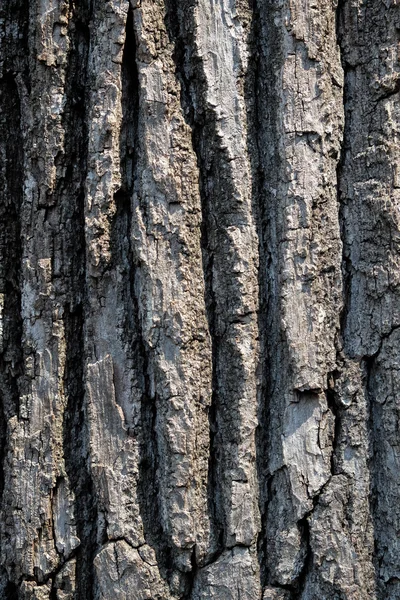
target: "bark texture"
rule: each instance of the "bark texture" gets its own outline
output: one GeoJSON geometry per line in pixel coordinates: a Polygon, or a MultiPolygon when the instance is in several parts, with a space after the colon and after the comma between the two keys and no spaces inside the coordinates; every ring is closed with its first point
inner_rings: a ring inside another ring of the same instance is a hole
{"type": "Polygon", "coordinates": [[[1,0],[0,11],[0,597],[6,600],[399,600],[400,596],[400,7],[395,0],[223,0],[1,0]]]}

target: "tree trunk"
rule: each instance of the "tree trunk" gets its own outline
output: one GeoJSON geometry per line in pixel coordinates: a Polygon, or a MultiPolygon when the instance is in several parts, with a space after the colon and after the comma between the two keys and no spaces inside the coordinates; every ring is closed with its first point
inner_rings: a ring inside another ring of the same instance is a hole
{"type": "Polygon", "coordinates": [[[0,254],[0,598],[47,600],[351,600],[400,598],[400,210],[400,9],[397,0],[315,0],[30,0],[2,0],[0,8],[0,254]]]}

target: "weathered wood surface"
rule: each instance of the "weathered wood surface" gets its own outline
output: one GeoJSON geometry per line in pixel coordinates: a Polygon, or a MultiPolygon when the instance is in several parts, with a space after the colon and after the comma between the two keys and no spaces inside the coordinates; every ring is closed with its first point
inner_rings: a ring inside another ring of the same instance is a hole
{"type": "Polygon", "coordinates": [[[400,143],[400,9],[397,0],[278,0],[2,0],[0,10],[0,597],[6,600],[298,600],[394,600],[400,598],[400,143]]]}

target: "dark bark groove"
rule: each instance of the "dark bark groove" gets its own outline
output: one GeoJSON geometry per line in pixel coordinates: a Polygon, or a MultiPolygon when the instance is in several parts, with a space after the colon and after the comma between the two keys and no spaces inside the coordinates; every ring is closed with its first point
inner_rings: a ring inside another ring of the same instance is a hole
{"type": "MultiPolygon", "coordinates": [[[[65,389],[67,403],[64,415],[64,456],[66,470],[75,499],[75,508],[77,535],[80,541],[76,554],[76,598],[94,599],[94,576],[93,561],[97,548],[97,514],[96,497],[88,463],[88,437],[84,399],[85,392],[84,377],[84,305],[86,301],[85,282],[84,188],[87,171],[87,147],[88,143],[87,120],[87,85],[91,11],[90,2],[85,2],[75,7],[71,2],[72,18],[69,26],[70,44],[66,82],[66,104],[64,122],[66,132],[65,153],[65,175],[59,182],[55,195],[61,211],[61,220],[65,225],[62,238],[62,255],[65,259],[64,281],[65,289],[64,322],[66,344],[65,389]]],[[[52,595],[57,598],[57,591],[53,585],[52,595]]]]}
{"type": "Polygon", "coordinates": [[[4,117],[1,121],[1,141],[2,167],[0,175],[0,184],[2,191],[0,210],[1,233],[0,238],[0,251],[1,321],[0,378],[0,501],[4,486],[4,473],[3,466],[6,454],[7,421],[19,412],[19,395],[18,378],[21,373],[22,362],[21,343],[21,305],[20,282],[21,252],[21,228],[20,213],[23,191],[23,163],[24,159],[19,94],[15,80],[10,72],[0,80],[0,101],[4,111],[4,117]]]}

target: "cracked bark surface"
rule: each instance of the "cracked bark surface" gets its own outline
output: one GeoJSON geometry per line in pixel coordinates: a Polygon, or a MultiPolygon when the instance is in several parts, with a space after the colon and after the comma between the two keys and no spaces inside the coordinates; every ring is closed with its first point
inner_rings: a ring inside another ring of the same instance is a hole
{"type": "Polygon", "coordinates": [[[318,0],[312,4],[299,0],[3,0],[0,11],[0,594],[6,600],[244,600],[399,599],[400,454],[399,409],[400,377],[399,238],[400,10],[395,0],[318,0]]]}

